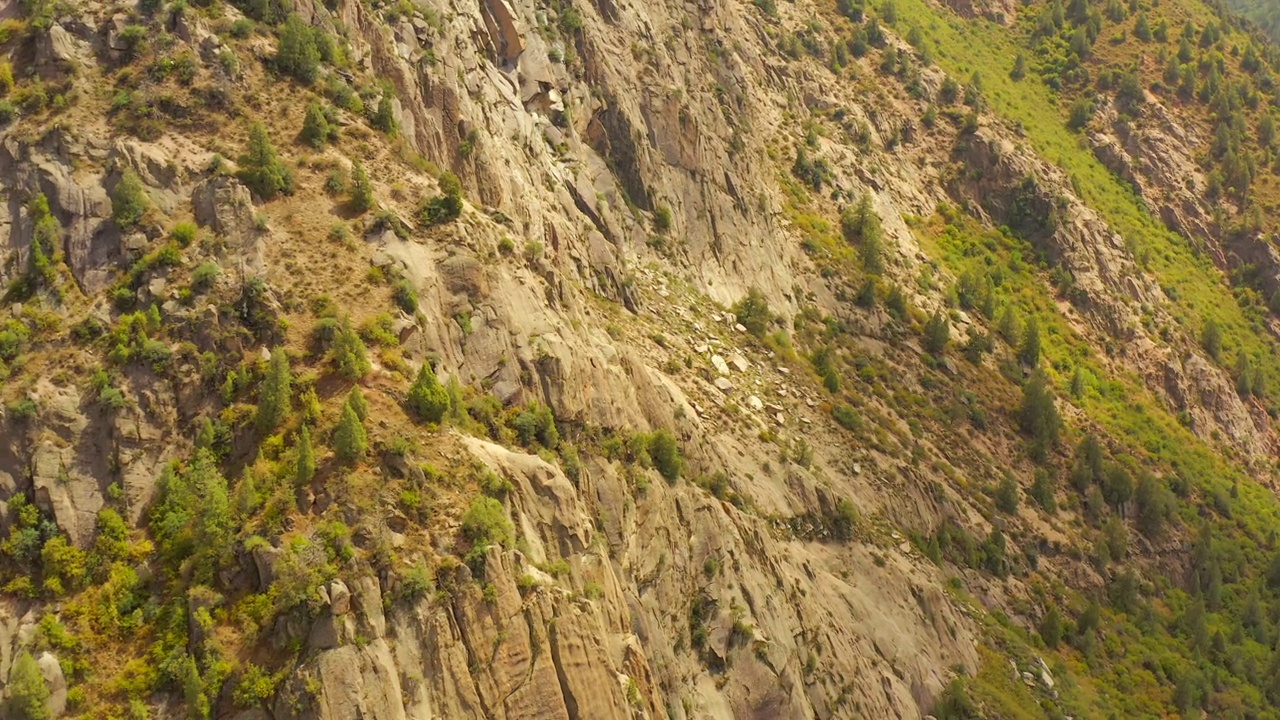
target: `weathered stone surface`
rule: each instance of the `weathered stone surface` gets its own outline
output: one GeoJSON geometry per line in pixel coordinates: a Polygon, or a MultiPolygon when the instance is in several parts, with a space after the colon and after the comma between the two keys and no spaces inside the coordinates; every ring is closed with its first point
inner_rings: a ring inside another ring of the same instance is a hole
{"type": "Polygon", "coordinates": [[[66,711],[68,686],[58,659],[51,653],[46,651],[39,654],[36,661],[50,693],[46,704],[50,717],[57,718],[66,711]]]}
{"type": "Polygon", "coordinates": [[[257,229],[251,193],[245,186],[235,179],[223,176],[215,176],[197,185],[192,194],[193,211],[197,223],[226,238],[229,246],[235,249],[243,272],[254,275],[261,274],[264,262],[261,231],[257,229]]]}

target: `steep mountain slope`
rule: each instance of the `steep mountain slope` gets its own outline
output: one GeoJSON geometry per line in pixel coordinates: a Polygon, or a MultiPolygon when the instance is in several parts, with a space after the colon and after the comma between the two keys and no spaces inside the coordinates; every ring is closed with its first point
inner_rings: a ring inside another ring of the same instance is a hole
{"type": "Polygon", "coordinates": [[[1269,235],[1274,221],[1274,47],[1196,2],[972,5],[817,3],[360,3],[40,3],[0,5],[0,237],[5,238],[0,544],[0,686],[12,717],[426,718],[779,717],[1275,717],[1278,686],[1274,406],[1280,271],[1269,235]]]}

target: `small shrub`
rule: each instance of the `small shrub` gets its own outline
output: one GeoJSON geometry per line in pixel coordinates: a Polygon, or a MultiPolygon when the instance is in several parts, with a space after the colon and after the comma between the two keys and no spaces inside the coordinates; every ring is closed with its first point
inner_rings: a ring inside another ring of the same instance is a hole
{"type": "Polygon", "coordinates": [[[400,279],[395,282],[392,287],[392,298],[396,305],[404,312],[411,315],[417,312],[418,306],[418,297],[417,292],[412,283],[405,279],[400,279]]]}
{"type": "Polygon", "coordinates": [[[170,237],[182,247],[187,247],[198,237],[198,228],[193,222],[182,222],[177,224],[170,230],[170,237]]]}
{"type": "Polygon", "coordinates": [[[756,288],[751,288],[746,296],[734,306],[733,311],[738,323],[742,324],[755,337],[760,338],[764,336],[773,318],[767,301],[762,292],[756,288]]]}
{"type": "Polygon", "coordinates": [[[113,218],[117,225],[123,230],[128,230],[134,227],[143,217],[150,205],[144,187],[136,173],[130,168],[126,168],[111,195],[113,218]]]}
{"type": "Polygon", "coordinates": [[[439,183],[442,194],[426,201],[420,207],[418,213],[420,221],[429,226],[445,224],[459,218],[462,210],[461,187],[460,180],[452,173],[446,172],[439,178],[439,183]]]}
{"type": "Polygon", "coordinates": [[[499,544],[509,544],[513,538],[513,529],[501,502],[491,497],[481,496],[474,499],[462,517],[461,524],[463,534],[478,545],[499,544]]]}
{"type": "Polygon", "coordinates": [[[669,430],[661,429],[648,436],[648,451],[655,468],[668,482],[673,483],[680,477],[683,465],[683,461],[678,445],[674,436],[669,430]]]}
{"type": "Polygon", "coordinates": [[[252,19],[245,17],[241,17],[233,22],[228,31],[231,37],[238,39],[243,39],[249,37],[255,29],[255,24],[252,19]]]}
{"type": "Polygon", "coordinates": [[[207,292],[213,285],[214,282],[221,272],[220,266],[215,261],[207,261],[196,267],[192,274],[192,288],[194,292],[201,293],[207,292]]]}
{"type": "Polygon", "coordinates": [[[670,208],[665,205],[661,205],[654,209],[653,219],[655,230],[661,234],[665,234],[670,230],[672,223],[672,214],[670,208]]]}

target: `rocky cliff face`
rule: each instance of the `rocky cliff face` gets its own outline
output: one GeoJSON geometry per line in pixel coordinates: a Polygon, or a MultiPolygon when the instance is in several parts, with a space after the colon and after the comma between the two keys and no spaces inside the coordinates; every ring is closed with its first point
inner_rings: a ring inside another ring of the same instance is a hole
{"type": "MultiPolygon", "coordinates": [[[[157,532],[151,515],[168,466],[206,447],[205,420],[229,429],[220,446],[233,488],[291,462],[292,433],[258,437],[240,376],[258,381],[272,346],[288,347],[302,383],[319,396],[311,427],[334,425],[348,388],[311,347],[321,296],[384,334],[364,387],[375,451],[355,470],[324,453],[316,481],[286,490],[270,530],[252,513],[216,575],[198,582],[140,550],[131,560],[137,586],[176,601],[193,628],[186,643],[208,715],[241,718],[922,718],[957,670],[979,670],[985,607],[1010,612],[1037,602],[1023,575],[997,581],[928,560],[922,540],[948,522],[988,539],[1036,522],[1029,513],[999,519],[967,488],[992,482],[1007,462],[1031,485],[1010,422],[985,436],[921,409],[921,396],[883,384],[859,401],[860,422],[833,420],[831,394],[786,341],[754,338],[727,307],[757,289],[779,317],[768,330],[838,327],[855,339],[839,361],[887,383],[946,382],[977,387],[999,376],[990,364],[935,370],[888,311],[851,303],[851,281],[826,271],[821,253],[806,252],[792,163],[798,143],[825,166],[805,211],[836,226],[839,207],[865,194],[886,232],[887,282],[901,287],[915,308],[943,308],[946,278],[913,229],[942,204],[964,204],[979,223],[1011,226],[1074,282],[1063,312],[1089,342],[1124,346],[1108,361],[1192,416],[1196,433],[1256,457],[1275,447],[1266,413],[1245,404],[1189,338],[1160,339],[1142,320],[1167,300],[1116,232],[1004,123],[986,113],[971,133],[914,121],[940,101],[943,73],[927,66],[913,84],[875,77],[871,56],[840,77],[815,58],[788,59],[785,45],[821,11],[811,2],[784,3],[776,18],[742,2],[543,4],[505,0],[394,7],[300,1],[292,8],[305,24],[340,38],[347,63],[322,75],[358,85],[372,111],[385,97],[398,137],[369,130],[359,112],[337,110],[341,141],[313,149],[294,144],[311,91],[273,74],[274,36],[235,37],[235,7],[156,13],[89,3],[53,10],[50,25],[9,46],[15,64],[75,100],[60,115],[32,112],[0,131],[0,281],[11,287],[36,266],[39,218],[28,200],[47,197],[68,282],[4,306],[31,333],[5,384],[0,500],[26,496],[74,547],[97,548],[103,508],[119,508],[136,541],[157,532]],[[409,423],[401,406],[416,368],[429,361],[438,375],[510,412],[545,404],[582,457],[477,421],[432,431],[409,423]],[[306,601],[257,627],[240,619],[246,596],[271,596],[296,574],[295,539],[316,540],[333,517],[352,528],[353,554],[332,577],[303,578],[306,601]],[[258,198],[229,171],[251,118],[264,121],[297,175],[292,195],[258,198]],[[474,551],[461,515],[473,476],[497,478],[511,540],[474,551]],[[140,24],[157,32],[155,63],[187,57],[197,80],[176,90],[130,66],[140,24]],[[380,212],[363,217],[325,191],[326,173],[352,171],[367,167],[380,212]],[[458,173],[467,202],[459,220],[433,227],[414,206],[440,193],[439,168],[458,173]],[[632,435],[670,430],[683,454],[682,480],[661,477],[632,435]],[[126,229],[113,214],[113,197],[126,174],[142,181],[151,210],[126,229]],[[122,362],[105,358],[130,307],[140,310],[141,352],[122,362]],[[250,662],[273,670],[271,693],[245,701],[237,689],[250,662]],[[197,224],[203,239],[158,260],[176,221],[197,224]],[[412,287],[416,308],[393,307],[379,277],[412,287]],[[144,106],[170,124],[139,133],[128,102],[144,106]],[[108,365],[118,406],[86,378],[108,365]],[[430,523],[406,509],[409,492],[428,498],[430,523]],[[220,273],[195,293],[195,269],[212,262],[220,273]],[[407,590],[411,570],[426,568],[431,588],[407,590]],[[107,83],[136,84],[117,102],[107,83]]],[[[1192,142],[1170,129],[1144,136],[1117,123],[1093,137],[1097,154],[1144,189],[1167,194],[1170,224],[1207,234],[1192,172],[1176,162],[1192,142]]],[[[41,617],[81,621],[37,588],[0,604],[0,679],[23,648],[49,642],[41,617]]],[[[103,667],[76,670],[84,710],[129,706],[111,675],[126,666],[104,633],[89,640],[103,667]]],[[[1039,561],[1088,587],[1099,581],[1077,553],[1052,554],[1039,561]]],[[[182,717],[171,683],[158,682],[139,701],[158,717],[182,717]]],[[[54,646],[38,659],[51,684],[66,683],[55,661],[86,650],[54,646]]],[[[0,516],[5,535],[25,528],[15,509],[0,516]]],[[[956,344],[984,330],[967,319],[956,326],[956,344]]],[[[986,398],[994,408],[1012,406],[1007,388],[986,398]]],[[[970,10],[1012,21],[1012,7],[970,10]]],[[[890,31],[886,43],[914,59],[911,48],[890,31]]],[[[1050,706],[1051,680],[1030,683],[1050,706]]]]}

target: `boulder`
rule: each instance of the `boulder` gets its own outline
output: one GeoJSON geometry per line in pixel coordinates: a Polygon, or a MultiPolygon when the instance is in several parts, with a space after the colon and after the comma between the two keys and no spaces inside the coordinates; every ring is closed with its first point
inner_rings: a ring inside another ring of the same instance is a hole
{"type": "Polygon", "coordinates": [[[51,653],[45,650],[36,659],[37,664],[50,692],[46,706],[50,716],[55,718],[60,716],[66,711],[68,686],[58,659],[51,653]]]}
{"type": "Polygon", "coordinates": [[[333,580],[328,587],[328,592],[330,600],[330,613],[335,616],[347,614],[350,610],[351,600],[351,593],[345,583],[340,580],[333,580]]]}
{"type": "Polygon", "coordinates": [[[228,247],[241,259],[243,269],[247,274],[260,275],[264,270],[263,243],[262,232],[257,229],[252,196],[247,187],[233,178],[222,176],[215,176],[197,185],[192,194],[193,211],[197,224],[208,228],[226,239],[228,247]]]}

